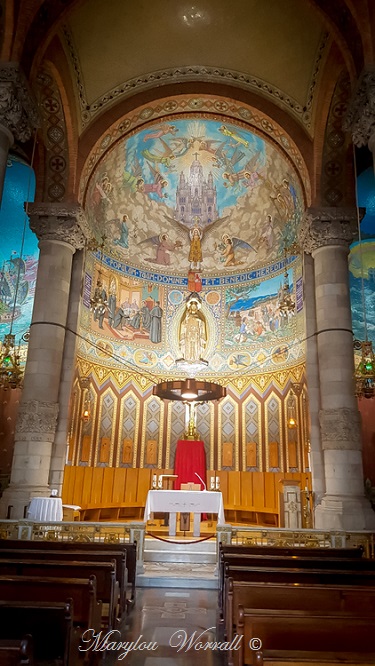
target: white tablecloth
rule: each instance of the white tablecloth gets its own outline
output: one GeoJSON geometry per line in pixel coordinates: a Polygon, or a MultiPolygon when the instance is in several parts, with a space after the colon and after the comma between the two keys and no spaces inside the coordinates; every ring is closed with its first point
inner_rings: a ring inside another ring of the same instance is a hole
{"type": "Polygon", "coordinates": [[[35,497],[31,499],[27,514],[28,519],[40,522],[50,522],[62,521],[63,517],[62,500],[61,498],[53,497],[35,497]]]}
{"type": "Polygon", "coordinates": [[[218,515],[218,525],[225,525],[224,509],[222,496],[222,492],[200,491],[168,490],[150,490],[147,497],[144,518],[145,522],[149,519],[152,512],[175,513],[213,513],[218,515]]]}

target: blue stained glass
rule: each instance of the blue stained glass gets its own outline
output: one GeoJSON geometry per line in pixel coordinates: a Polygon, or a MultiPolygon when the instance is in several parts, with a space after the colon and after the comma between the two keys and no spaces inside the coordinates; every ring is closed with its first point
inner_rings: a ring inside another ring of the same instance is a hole
{"type": "Polygon", "coordinates": [[[34,298],[39,253],[38,246],[38,241],[35,235],[30,229],[24,207],[25,201],[34,202],[35,190],[35,176],[31,167],[16,157],[9,157],[7,166],[0,212],[0,231],[1,235],[0,252],[0,339],[9,332],[12,324],[12,331],[16,338],[16,344],[23,342],[22,337],[30,327],[34,298]]]}

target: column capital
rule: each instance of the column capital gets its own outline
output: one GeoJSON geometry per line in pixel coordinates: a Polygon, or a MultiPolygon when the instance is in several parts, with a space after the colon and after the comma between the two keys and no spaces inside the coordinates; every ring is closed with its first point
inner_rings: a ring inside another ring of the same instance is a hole
{"type": "MultiPolygon", "coordinates": [[[[358,213],[356,208],[352,207],[343,207],[339,208],[333,207],[322,207],[320,208],[309,208],[304,215],[298,234],[299,243],[307,254],[311,254],[316,250],[322,247],[329,246],[343,246],[348,249],[350,244],[356,236],[358,231],[358,213]]],[[[362,219],[365,213],[365,208],[359,208],[359,218],[362,219]]]]}
{"type": "Polygon", "coordinates": [[[39,120],[36,103],[30,91],[28,83],[22,71],[17,63],[9,62],[0,64],[0,123],[12,134],[13,138],[21,142],[25,142],[29,140],[34,129],[39,126],[39,120]]]}
{"type": "Polygon", "coordinates": [[[58,403],[52,402],[42,402],[38,400],[21,401],[17,417],[16,430],[16,440],[24,440],[25,438],[29,441],[53,441],[56,428],[58,414],[59,408],[58,403]]]}
{"type": "Polygon", "coordinates": [[[40,241],[45,240],[65,242],[70,245],[76,250],[83,248],[87,239],[91,234],[89,225],[82,207],[77,203],[45,203],[31,203],[28,207],[28,213],[30,217],[30,228],[37,236],[40,241]]]}
{"type": "Polygon", "coordinates": [[[346,115],[343,127],[346,131],[351,131],[353,142],[356,146],[360,147],[368,144],[371,138],[375,133],[375,66],[370,66],[365,69],[360,76],[346,115]]]}

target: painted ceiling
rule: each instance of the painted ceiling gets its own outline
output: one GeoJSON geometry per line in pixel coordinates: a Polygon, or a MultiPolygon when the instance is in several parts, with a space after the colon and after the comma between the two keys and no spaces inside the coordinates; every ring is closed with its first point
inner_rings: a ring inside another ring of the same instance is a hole
{"type": "Polygon", "coordinates": [[[165,274],[186,276],[191,265],[189,255],[191,251],[193,228],[198,227],[202,259],[197,269],[202,271],[204,276],[237,273],[269,264],[283,257],[284,247],[292,245],[303,209],[303,195],[296,173],[281,151],[247,128],[228,119],[209,120],[198,114],[183,119],[179,116],[150,125],[116,144],[99,163],[90,180],[85,205],[87,215],[98,236],[106,235],[105,253],[125,264],[165,274]]]}
{"type": "MultiPolygon", "coordinates": [[[[253,88],[259,93],[273,96],[275,104],[286,104],[291,112],[298,110],[310,118],[312,100],[327,37],[317,15],[308,4],[295,0],[269,0],[261,3],[257,0],[233,0],[230,4],[222,0],[199,0],[198,4],[191,5],[180,0],[155,0],[151,3],[145,0],[133,3],[122,0],[87,0],[79,4],[69,16],[69,21],[62,30],[62,38],[71,63],[83,122],[85,117],[111,103],[126,92],[126,82],[136,81],[137,90],[156,85],[153,73],[159,72],[163,81],[176,81],[190,79],[232,81],[233,73],[241,73],[243,77],[236,77],[236,85],[253,88]]],[[[128,93],[134,92],[131,84],[128,93]]]]}

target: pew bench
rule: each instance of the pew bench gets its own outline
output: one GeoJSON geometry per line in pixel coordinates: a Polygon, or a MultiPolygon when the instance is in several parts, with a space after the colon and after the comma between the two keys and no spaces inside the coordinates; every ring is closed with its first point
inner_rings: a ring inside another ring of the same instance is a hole
{"type": "MultiPolygon", "coordinates": [[[[0,539],[0,552],[5,549],[38,549],[51,551],[64,549],[65,553],[79,552],[86,553],[87,559],[92,560],[96,558],[87,555],[91,551],[98,553],[102,550],[107,552],[116,553],[120,556],[125,552],[125,558],[127,573],[127,583],[131,587],[129,605],[133,605],[135,600],[136,576],[137,548],[137,543],[113,543],[93,541],[93,542],[55,540],[57,541],[39,540],[0,539]]],[[[121,574],[122,580],[126,578],[121,574]]],[[[110,559],[116,556],[112,554],[110,559]]]]}
{"type": "Polygon", "coordinates": [[[24,637],[18,640],[0,639],[0,666],[33,666],[33,646],[32,637],[29,635],[25,635],[24,637]]]}
{"type": "Polygon", "coordinates": [[[314,660],[314,652],[325,654],[327,658],[337,662],[337,653],[342,653],[349,661],[353,655],[361,654],[364,659],[371,663],[375,662],[374,636],[375,626],[375,615],[335,611],[254,609],[239,606],[237,610],[237,622],[239,641],[239,650],[231,651],[228,662],[230,666],[252,666],[260,661],[256,655],[258,651],[268,650],[281,651],[291,654],[295,651],[302,651],[310,654],[310,659],[314,660]],[[257,644],[258,650],[251,649],[251,641],[254,637],[261,641],[261,646],[257,644]]]}
{"type": "Polygon", "coordinates": [[[0,601],[0,639],[2,640],[6,638],[16,640],[27,634],[32,635],[35,661],[50,661],[59,663],[63,666],[68,666],[75,662],[76,654],[72,654],[73,627],[72,602],[68,600],[64,602],[50,602],[36,601],[30,602],[0,601]]]}
{"type": "Polygon", "coordinates": [[[332,584],[320,585],[302,584],[297,581],[297,586],[294,582],[277,584],[269,583],[255,583],[228,578],[228,583],[225,616],[225,635],[227,640],[231,641],[236,630],[234,610],[239,606],[263,609],[283,610],[287,609],[300,610],[313,610],[340,611],[375,615],[375,586],[360,586],[348,585],[344,587],[332,584]]]}
{"type": "Polygon", "coordinates": [[[263,585],[277,585],[281,583],[291,586],[319,585],[328,587],[334,585],[344,587],[351,586],[368,588],[375,584],[375,572],[362,572],[335,570],[305,570],[297,568],[284,569],[280,568],[249,568],[230,566],[226,565],[224,588],[224,624],[229,638],[236,631],[235,606],[232,606],[233,597],[230,593],[229,581],[232,579],[231,585],[234,590],[234,581],[238,581],[238,589],[245,581],[263,585]]]}
{"type": "Polygon", "coordinates": [[[53,561],[49,560],[25,559],[8,559],[0,558],[0,575],[13,576],[23,575],[37,577],[77,578],[88,579],[91,574],[96,577],[96,589],[97,599],[102,602],[103,617],[102,618],[104,625],[109,629],[113,629],[116,625],[117,620],[120,619],[119,612],[119,585],[116,579],[116,564],[115,560],[108,562],[81,562],[69,560],[61,560],[53,561]],[[108,612],[105,613],[104,606],[108,607],[108,612]]]}
{"type": "Polygon", "coordinates": [[[66,602],[67,598],[72,600],[73,616],[73,626],[83,631],[89,628],[100,631],[101,627],[102,605],[96,596],[96,580],[94,576],[87,579],[42,577],[38,578],[29,576],[0,576],[0,599],[4,601],[32,602],[39,601],[54,602],[58,601],[66,602]]]}

